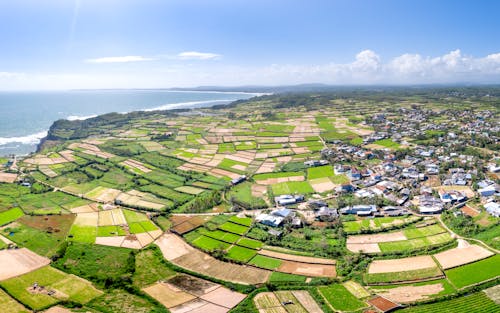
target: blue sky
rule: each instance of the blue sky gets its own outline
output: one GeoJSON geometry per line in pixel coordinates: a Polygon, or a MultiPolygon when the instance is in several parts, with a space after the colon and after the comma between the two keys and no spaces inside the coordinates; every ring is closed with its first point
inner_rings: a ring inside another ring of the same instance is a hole
{"type": "Polygon", "coordinates": [[[215,85],[238,85],[257,84],[272,85],[306,83],[352,84],[398,84],[466,82],[479,83],[500,83],[500,1],[481,1],[369,0],[364,1],[266,0],[231,1],[189,0],[32,0],[0,1],[0,89],[128,88],[215,85]]]}

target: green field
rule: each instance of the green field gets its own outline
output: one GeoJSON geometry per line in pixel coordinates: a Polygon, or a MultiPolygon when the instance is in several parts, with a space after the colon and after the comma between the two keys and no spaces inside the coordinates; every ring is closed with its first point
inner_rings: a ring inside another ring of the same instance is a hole
{"type": "Polygon", "coordinates": [[[289,282],[294,283],[304,283],[307,277],[303,276],[285,273],[277,272],[273,272],[269,278],[269,282],[274,283],[285,283],[289,282]]]}
{"type": "Polygon", "coordinates": [[[73,242],[69,245],[63,257],[54,262],[54,266],[69,273],[86,278],[96,283],[101,286],[107,283],[112,283],[115,281],[120,281],[127,277],[133,273],[134,267],[134,263],[133,250],[122,248],[73,242]]]}
{"type": "Polygon", "coordinates": [[[368,284],[373,283],[382,283],[401,282],[432,278],[440,276],[443,274],[437,266],[433,268],[429,268],[417,270],[405,271],[401,272],[383,273],[366,274],[365,278],[368,284]]]}
{"type": "Polygon", "coordinates": [[[314,192],[314,191],[310,184],[306,181],[293,181],[289,182],[285,182],[279,183],[272,185],[272,188],[274,195],[295,194],[309,194],[314,192]]]}
{"type": "Polygon", "coordinates": [[[233,202],[246,207],[250,209],[258,209],[265,208],[267,205],[265,201],[260,197],[256,197],[252,195],[252,191],[251,189],[252,185],[248,181],[243,183],[239,184],[231,189],[228,193],[228,198],[233,202]]]}
{"type": "Polygon", "coordinates": [[[204,228],[199,228],[196,232],[200,234],[204,235],[208,237],[229,243],[234,243],[240,239],[240,235],[238,235],[231,233],[218,230],[211,231],[204,228]]]}
{"type": "Polygon", "coordinates": [[[242,170],[234,167],[240,167],[240,166],[245,168],[249,165],[247,163],[236,161],[231,159],[225,158],[216,167],[226,170],[240,174],[244,174],[246,170],[242,170]]]}
{"type": "Polygon", "coordinates": [[[354,311],[359,310],[367,306],[367,304],[359,300],[352,294],[341,284],[331,284],[333,285],[317,287],[318,289],[328,302],[335,310],[344,311],[354,311]]]}
{"type": "Polygon", "coordinates": [[[403,232],[408,239],[430,236],[446,232],[440,225],[435,224],[433,225],[417,228],[409,228],[404,230],[403,232]]]}
{"type": "Polygon", "coordinates": [[[409,252],[421,249],[423,248],[436,246],[444,244],[450,242],[454,240],[449,233],[441,233],[433,236],[417,238],[409,240],[398,241],[390,242],[383,242],[378,244],[380,249],[383,253],[404,252],[409,252]]]}
{"type": "Polygon", "coordinates": [[[44,231],[30,227],[20,223],[16,223],[15,227],[8,227],[3,230],[3,235],[21,247],[25,247],[41,255],[49,257],[53,256],[56,253],[60,246],[65,241],[64,239],[48,233],[44,231]]]}
{"type": "Polygon", "coordinates": [[[262,242],[255,240],[243,237],[237,242],[237,245],[245,247],[256,250],[261,248],[263,244],[262,242]]]}
{"type": "Polygon", "coordinates": [[[87,307],[98,310],[94,312],[111,313],[122,313],[127,312],[132,313],[154,313],[152,312],[164,313],[165,309],[162,305],[153,303],[153,302],[143,297],[129,293],[124,290],[118,289],[114,289],[95,299],[86,305],[87,307]]]}
{"type": "Polygon", "coordinates": [[[29,307],[35,310],[40,310],[57,303],[64,299],[70,300],[82,304],[84,304],[103,293],[95,289],[90,282],[76,276],[67,274],[49,266],[47,266],[26,274],[1,282],[0,285],[10,294],[19,301],[29,307]],[[32,293],[27,290],[32,286],[34,281],[50,290],[56,290],[66,295],[59,299],[43,293],[32,293]]]}
{"type": "Polygon", "coordinates": [[[453,285],[460,288],[481,282],[486,280],[491,279],[500,275],[500,255],[497,254],[489,258],[465,265],[444,271],[446,275],[453,285]]]}
{"type": "Polygon", "coordinates": [[[12,298],[4,291],[0,289],[0,307],[4,312],[23,313],[28,313],[31,312],[22,305],[12,298]]]}
{"type": "Polygon", "coordinates": [[[14,221],[24,215],[24,212],[19,208],[14,208],[7,211],[1,212],[0,215],[0,226],[2,226],[14,221]]]}
{"type": "Polygon", "coordinates": [[[97,229],[97,227],[93,226],[86,226],[78,225],[74,224],[71,228],[71,229],[69,233],[68,238],[70,241],[88,243],[94,243],[96,238],[98,234],[97,229]]]}
{"type": "Polygon", "coordinates": [[[332,176],[334,175],[333,167],[330,165],[324,165],[326,166],[321,166],[309,168],[307,170],[307,179],[313,179],[332,176]]]}
{"type": "Polygon", "coordinates": [[[242,225],[250,227],[252,224],[252,218],[248,217],[239,217],[235,215],[228,220],[231,222],[242,225]]]}
{"type": "Polygon", "coordinates": [[[135,270],[133,274],[132,280],[135,286],[141,288],[152,284],[158,281],[158,280],[167,279],[175,275],[176,274],[173,270],[166,266],[162,254],[158,247],[154,246],[150,248],[142,250],[136,254],[135,259],[135,270]]]}
{"type": "Polygon", "coordinates": [[[230,245],[228,243],[221,241],[205,236],[202,235],[192,241],[192,244],[201,249],[207,251],[212,251],[217,249],[221,249],[223,250],[228,249],[230,245]]]}
{"type": "Polygon", "coordinates": [[[206,191],[205,189],[198,188],[191,186],[183,186],[173,189],[176,191],[185,193],[193,195],[197,195],[202,193],[206,191]]]}
{"type": "Polygon", "coordinates": [[[229,232],[234,233],[239,235],[243,235],[244,234],[248,231],[249,227],[245,226],[244,226],[230,222],[227,222],[219,226],[219,229],[229,232]]]}
{"type": "Polygon", "coordinates": [[[412,307],[403,310],[400,312],[411,313],[432,313],[436,312],[443,313],[465,313],[480,312],[489,313],[500,312],[499,305],[494,302],[490,299],[482,292],[479,292],[474,294],[464,296],[453,299],[430,304],[412,307]]]}
{"type": "Polygon", "coordinates": [[[381,139],[383,140],[378,140],[372,143],[374,144],[382,146],[386,148],[393,149],[399,149],[400,146],[401,145],[395,142],[390,139],[381,139]]]}
{"type": "Polygon", "coordinates": [[[256,251],[255,250],[242,247],[238,246],[233,246],[233,247],[229,249],[226,255],[227,258],[238,261],[246,263],[247,262],[256,255],[256,251]]]}
{"type": "Polygon", "coordinates": [[[126,235],[126,233],[121,227],[117,226],[99,226],[97,229],[97,236],[100,237],[118,236],[122,236],[126,235]]]}
{"type": "Polygon", "coordinates": [[[255,181],[270,179],[277,178],[291,177],[302,176],[303,178],[304,174],[305,173],[296,171],[297,172],[277,172],[269,173],[257,174],[252,177],[255,181]]]}
{"type": "Polygon", "coordinates": [[[131,234],[136,234],[141,233],[158,230],[158,228],[152,221],[148,220],[145,221],[135,222],[129,224],[129,230],[131,234]]]}
{"type": "Polygon", "coordinates": [[[278,268],[282,264],[281,260],[268,257],[260,255],[256,255],[250,260],[249,264],[259,267],[267,269],[274,270],[278,268]]]}

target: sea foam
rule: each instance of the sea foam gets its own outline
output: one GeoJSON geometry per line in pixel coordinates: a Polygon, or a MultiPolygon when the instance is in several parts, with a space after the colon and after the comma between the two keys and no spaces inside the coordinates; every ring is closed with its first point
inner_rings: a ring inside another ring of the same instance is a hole
{"type": "Polygon", "coordinates": [[[25,136],[15,137],[0,137],[0,145],[5,145],[11,143],[19,143],[23,144],[30,145],[38,144],[42,138],[46,137],[48,132],[47,131],[43,131],[37,133],[25,136]]]}

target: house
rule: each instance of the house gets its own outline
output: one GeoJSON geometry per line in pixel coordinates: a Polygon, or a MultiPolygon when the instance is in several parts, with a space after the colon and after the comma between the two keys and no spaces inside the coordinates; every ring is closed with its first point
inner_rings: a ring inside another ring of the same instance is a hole
{"type": "Polygon", "coordinates": [[[310,167],[315,167],[320,166],[327,165],[330,163],[326,160],[309,160],[304,162],[304,165],[310,167]]]}
{"type": "Polygon", "coordinates": [[[279,238],[282,236],[283,232],[282,231],[274,230],[276,229],[272,229],[268,230],[268,233],[273,236],[279,238]]]}
{"type": "Polygon", "coordinates": [[[490,202],[483,205],[487,212],[491,215],[495,217],[500,217],[500,204],[499,204],[495,202],[490,202]]]}
{"type": "Polygon", "coordinates": [[[298,217],[294,217],[296,218],[293,218],[291,223],[292,227],[298,228],[302,227],[302,220],[298,217]]]}
{"type": "Polygon", "coordinates": [[[310,209],[319,209],[319,208],[328,206],[328,205],[325,201],[321,200],[316,200],[312,199],[310,200],[309,200],[307,204],[310,209]]]}
{"type": "Polygon", "coordinates": [[[340,193],[346,193],[353,192],[355,189],[355,187],[350,184],[344,184],[338,187],[337,187],[336,191],[340,193]]]}
{"type": "Polygon", "coordinates": [[[305,199],[303,195],[281,195],[277,197],[275,197],[275,203],[282,206],[291,205],[304,201],[304,199],[305,199]]]}
{"type": "Polygon", "coordinates": [[[374,205],[356,205],[354,206],[348,206],[341,209],[340,208],[340,213],[343,214],[349,214],[366,215],[370,215],[375,212],[377,211],[376,206],[374,205]]]}
{"type": "Polygon", "coordinates": [[[418,197],[419,201],[419,212],[422,214],[434,214],[441,213],[443,209],[443,204],[440,200],[429,195],[422,195],[418,197]]]}
{"type": "Polygon", "coordinates": [[[324,206],[326,207],[321,207],[320,209],[315,212],[315,218],[321,221],[332,221],[338,218],[339,216],[337,210],[324,206]]]}
{"type": "Polygon", "coordinates": [[[231,183],[233,186],[243,182],[248,178],[244,175],[242,176],[241,176],[237,178],[231,180],[231,183]]]}
{"type": "Polygon", "coordinates": [[[283,223],[284,219],[283,217],[262,213],[257,216],[255,220],[257,221],[255,222],[261,223],[261,224],[273,227],[277,227],[281,225],[283,223]]]}
{"type": "Polygon", "coordinates": [[[478,192],[481,197],[488,197],[492,196],[496,193],[496,189],[494,184],[493,184],[491,185],[490,185],[480,189],[478,189],[478,192]]]}
{"type": "Polygon", "coordinates": [[[286,219],[286,218],[294,216],[295,214],[296,213],[291,210],[286,208],[280,208],[282,209],[275,210],[270,213],[274,216],[276,216],[281,217],[286,219]]]}
{"type": "Polygon", "coordinates": [[[466,200],[467,196],[463,193],[459,191],[439,191],[440,198],[442,202],[446,204],[448,203],[453,204],[453,203],[462,202],[466,200]]]}

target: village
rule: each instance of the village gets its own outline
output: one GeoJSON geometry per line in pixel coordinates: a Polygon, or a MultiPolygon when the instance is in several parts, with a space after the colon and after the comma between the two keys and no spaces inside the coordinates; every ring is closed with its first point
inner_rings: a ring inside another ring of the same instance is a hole
{"type": "Polygon", "coordinates": [[[456,305],[454,295],[469,293],[474,301],[497,307],[499,289],[500,155],[498,151],[500,128],[497,106],[471,99],[429,103],[424,96],[420,102],[401,96],[375,101],[353,96],[349,98],[326,94],[320,102],[315,94],[267,95],[228,106],[171,112],[150,112],[90,119],[91,131],[82,131],[80,121],[53,126],[41,151],[22,158],[12,156],[0,159],[0,269],[1,298],[27,311],[66,309],[68,301],[93,312],[121,312],[122,308],[105,309],[107,301],[123,299],[138,312],[148,312],[156,307],[174,312],[386,312],[397,310],[408,312],[434,305],[456,305]],[[82,298],[62,282],[67,281],[86,292],[82,298]],[[11,271],[12,260],[19,266],[11,271]]]}

